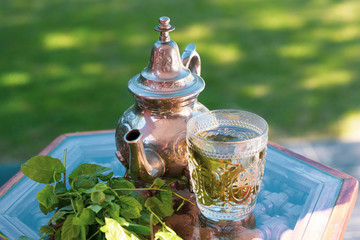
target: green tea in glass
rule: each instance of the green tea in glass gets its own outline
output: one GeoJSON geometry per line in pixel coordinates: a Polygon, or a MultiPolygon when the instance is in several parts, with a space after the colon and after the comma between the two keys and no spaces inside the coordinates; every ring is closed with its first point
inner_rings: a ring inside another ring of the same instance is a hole
{"type": "Polygon", "coordinates": [[[187,139],[189,159],[189,166],[191,181],[198,205],[204,217],[213,221],[237,221],[243,219],[249,215],[255,206],[257,195],[259,193],[264,170],[268,135],[268,126],[265,120],[259,116],[249,112],[238,110],[216,110],[200,114],[190,119],[187,124],[187,139]]]}

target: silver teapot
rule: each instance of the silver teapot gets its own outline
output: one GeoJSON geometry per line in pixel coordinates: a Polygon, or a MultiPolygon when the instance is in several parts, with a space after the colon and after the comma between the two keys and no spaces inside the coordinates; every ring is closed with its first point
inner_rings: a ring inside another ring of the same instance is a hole
{"type": "Polygon", "coordinates": [[[192,116],[209,110],[196,99],[205,86],[204,80],[200,76],[200,55],[196,52],[194,43],[188,45],[181,57],[176,43],[170,39],[169,33],[175,29],[170,23],[170,19],[162,16],[159,20],[159,25],[154,28],[160,33],[160,38],[155,43],[152,48],[149,65],[128,81],[128,88],[137,102],[124,112],[118,123],[115,135],[117,151],[116,155],[127,169],[127,173],[130,178],[144,180],[146,181],[161,176],[179,176],[183,174],[187,164],[186,151],[186,123],[192,116]]]}

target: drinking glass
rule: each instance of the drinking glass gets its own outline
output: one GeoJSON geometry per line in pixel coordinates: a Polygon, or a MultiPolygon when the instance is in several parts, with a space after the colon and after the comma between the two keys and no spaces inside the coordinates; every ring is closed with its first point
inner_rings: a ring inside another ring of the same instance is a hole
{"type": "Polygon", "coordinates": [[[215,110],[197,115],[189,120],[187,124],[187,143],[188,147],[190,176],[198,207],[204,217],[215,222],[224,221],[237,221],[243,219],[249,215],[255,206],[257,195],[259,193],[264,170],[268,136],[268,125],[265,120],[256,114],[240,110],[215,110]]]}

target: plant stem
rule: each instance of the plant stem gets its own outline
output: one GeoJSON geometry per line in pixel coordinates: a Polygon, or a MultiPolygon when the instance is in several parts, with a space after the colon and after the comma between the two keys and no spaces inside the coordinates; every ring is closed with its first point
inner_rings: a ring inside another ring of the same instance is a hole
{"type": "Polygon", "coordinates": [[[70,198],[71,204],[76,216],[77,216],[77,213],[74,205],[73,200],[74,199],[70,198]]]}
{"type": "Polygon", "coordinates": [[[141,191],[152,190],[168,192],[170,192],[176,196],[192,204],[192,205],[196,205],[195,204],[186,198],[175,192],[171,190],[161,189],[157,188],[153,188],[149,187],[151,188],[137,188],[133,189],[129,188],[124,188],[110,189],[113,191],[124,191],[128,190],[132,191],[137,190],[141,191]]]}
{"type": "Polygon", "coordinates": [[[64,153],[64,157],[63,160],[64,158],[63,163],[64,167],[65,171],[64,169],[64,174],[63,179],[64,177],[64,184],[66,189],[66,160],[67,150],[65,147],[64,153]]]}
{"type": "Polygon", "coordinates": [[[89,236],[91,237],[87,239],[90,240],[95,236],[96,236],[96,233],[97,235],[100,231],[101,230],[97,230],[92,236],[89,236]]]}
{"type": "Polygon", "coordinates": [[[154,240],[153,225],[153,218],[154,214],[152,211],[150,217],[150,222],[151,236],[151,240],[154,240]]]}
{"type": "Polygon", "coordinates": [[[117,194],[115,190],[111,189],[110,189],[115,195],[119,200],[120,198],[118,194],[117,194]]]}

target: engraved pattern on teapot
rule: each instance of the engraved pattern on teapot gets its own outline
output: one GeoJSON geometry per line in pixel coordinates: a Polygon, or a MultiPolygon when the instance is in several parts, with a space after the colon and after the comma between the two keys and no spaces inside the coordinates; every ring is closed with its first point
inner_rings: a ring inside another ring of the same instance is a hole
{"type": "Polygon", "coordinates": [[[166,55],[166,51],[162,49],[158,49],[160,50],[154,51],[154,55],[155,63],[152,68],[153,69],[162,69],[162,71],[167,72],[171,70],[171,68],[172,62],[173,62],[171,57],[166,55]]]}

